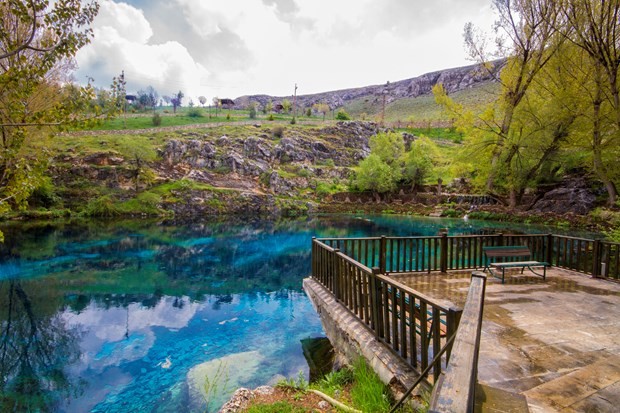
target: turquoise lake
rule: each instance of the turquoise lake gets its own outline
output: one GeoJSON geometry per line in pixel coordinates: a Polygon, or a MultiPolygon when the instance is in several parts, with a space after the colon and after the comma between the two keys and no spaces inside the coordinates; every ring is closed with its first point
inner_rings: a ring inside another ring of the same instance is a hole
{"type": "Polygon", "coordinates": [[[0,411],[103,412],[215,412],[237,387],[255,387],[287,377],[308,376],[308,366],[302,352],[301,339],[325,336],[319,319],[302,290],[302,279],[310,274],[311,237],[396,236],[436,235],[440,227],[448,227],[450,235],[486,232],[560,232],[550,229],[484,222],[391,216],[348,216],[344,215],[275,222],[195,222],[187,223],[136,221],[42,224],[5,224],[0,227],[7,241],[0,248],[0,411]]]}

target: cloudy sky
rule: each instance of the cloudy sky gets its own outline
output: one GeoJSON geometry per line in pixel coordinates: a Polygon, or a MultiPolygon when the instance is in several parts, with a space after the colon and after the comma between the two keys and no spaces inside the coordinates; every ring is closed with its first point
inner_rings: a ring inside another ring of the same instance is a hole
{"type": "Polygon", "coordinates": [[[232,98],[247,94],[292,95],[296,83],[298,95],[377,84],[414,77],[431,71],[471,64],[465,53],[462,36],[464,23],[470,21],[484,29],[490,28],[494,19],[489,0],[190,0],[130,0],[124,1],[100,0],[101,8],[94,24],[95,37],[92,43],[80,51],[77,57],[79,68],[75,75],[76,81],[85,81],[87,76],[94,78],[98,86],[109,86],[112,78],[124,70],[129,94],[151,84],[163,96],[181,90],[188,96],[232,98]]]}

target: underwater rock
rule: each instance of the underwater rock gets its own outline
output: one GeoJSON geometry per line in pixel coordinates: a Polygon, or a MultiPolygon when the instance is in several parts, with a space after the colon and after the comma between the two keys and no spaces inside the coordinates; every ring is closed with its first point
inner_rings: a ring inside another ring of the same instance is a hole
{"type": "Polygon", "coordinates": [[[328,339],[324,337],[319,338],[311,338],[301,340],[303,354],[309,366],[309,381],[314,382],[320,379],[333,370],[335,353],[332,345],[328,339]]]}
{"type": "Polygon", "coordinates": [[[226,400],[226,396],[229,390],[240,387],[251,381],[258,373],[260,363],[264,360],[264,356],[257,351],[241,352],[223,357],[211,360],[193,367],[187,374],[187,381],[189,388],[190,403],[192,408],[191,411],[204,409],[205,399],[210,407],[222,405],[226,400]]]}

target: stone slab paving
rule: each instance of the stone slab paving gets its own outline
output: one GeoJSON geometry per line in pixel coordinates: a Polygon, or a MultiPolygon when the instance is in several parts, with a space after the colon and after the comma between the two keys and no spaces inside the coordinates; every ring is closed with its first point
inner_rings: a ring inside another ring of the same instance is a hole
{"type": "MultiPolygon", "coordinates": [[[[486,291],[478,375],[480,383],[489,387],[525,396],[531,412],[620,412],[620,284],[561,269],[548,269],[546,280],[527,272],[521,276],[518,270],[507,275],[505,284],[492,277],[488,278],[486,291]]],[[[397,280],[431,297],[452,302],[462,307],[467,294],[470,272],[444,275],[410,274],[392,276],[397,280]]]]}

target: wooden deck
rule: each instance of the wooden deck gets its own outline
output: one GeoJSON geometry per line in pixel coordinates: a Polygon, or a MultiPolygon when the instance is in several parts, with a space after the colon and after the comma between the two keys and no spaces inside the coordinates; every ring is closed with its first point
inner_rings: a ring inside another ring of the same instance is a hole
{"type": "MultiPolygon", "coordinates": [[[[530,412],[616,412],[620,403],[620,283],[598,279],[582,274],[556,268],[549,268],[546,281],[532,274],[520,274],[520,269],[507,274],[506,282],[489,277],[487,284],[479,364],[478,378],[483,385],[525,396],[530,412]]],[[[463,304],[467,293],[471,271],[443,274],[393,274],[392,278],[432,298],[449,300],[459,305],[463,304]]],[[[502,411],[501,406],[490,411],[502,411]]]]}

